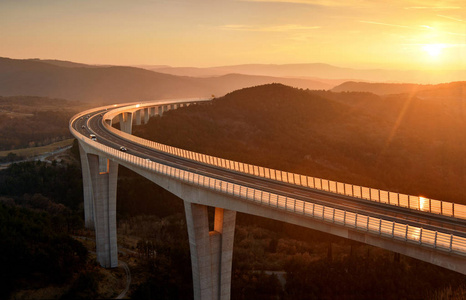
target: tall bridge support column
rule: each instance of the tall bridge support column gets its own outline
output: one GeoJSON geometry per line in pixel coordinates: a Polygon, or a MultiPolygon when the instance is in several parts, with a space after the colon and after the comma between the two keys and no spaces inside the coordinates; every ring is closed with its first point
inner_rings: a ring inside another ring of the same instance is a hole
{"type": "Polygon", "coordinates": [[[156,114],[156,107],[152,107],[148,108],[150,109],[150,117],[154,117],[156,114]]]}
{"type": "Polygon", "coordinates": [[[135,124],[137,125],[141,125],[141,110],[137,110],[135,113],[135,124]]]}
{"type": "Polygon", "coordinates": [[[116,212],[116,196],[117,186],[118,164],[109,160],[106,158],[91,154],[87,154],[88,158],[91,178],[94,203],[96,246],[97,260],[102,267],[109,268],[118,267],[117,239],[116,212]]]}
{"type": "Polygon", "coordinates": [[[88,157],[81,144],[81,141],[78,140],[79,150],[82,170],[83,186],[84,213],[84,217],[85,227],[92,230],[95,228],[94,225],[95,220],[94,215],[94,208],[92,187],[90,171],[88,157]]]}
{"type": "Polygon", "coordinates": [[[144,108],[144,124],[147,124],[149,120],[149,108],[144,108]]]}
{"type": "Polygon", "coordinates": [[[200,300],[209,299],[220,299],[225,300],[230,299],[231,287],[231,276],[234,234],[236,215],[236,211],[233,211],[219,208],[215,208],[215,215],[214,230],[209,232],[209,228],[207,206],[193,203],[185,201],[184,204],[188,230],[193,278],[194,299],[200,300]]]}
{"type": "Polygon", "coordinates": [[[124,132],[130,134],[132,133],[132,113],[124,112],[123,113],[119,115],[120,129],[124,132]]]}

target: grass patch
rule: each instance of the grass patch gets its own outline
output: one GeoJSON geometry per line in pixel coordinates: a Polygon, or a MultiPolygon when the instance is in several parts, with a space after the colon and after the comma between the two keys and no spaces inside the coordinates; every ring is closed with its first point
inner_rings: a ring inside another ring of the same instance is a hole
{"type": "Polygon", "coordinates": [[[51,152],[60,148],[66,147],[72,145],[74,139],[72,137],[71,139],[67,139],[62,141],[53,143],[45,146],[17,149],[12,150],[0,151],[0,157],[6,157],[9,153],[13,153],[21,157],[30,157],[40,155],[46,153],[51,152]]]}

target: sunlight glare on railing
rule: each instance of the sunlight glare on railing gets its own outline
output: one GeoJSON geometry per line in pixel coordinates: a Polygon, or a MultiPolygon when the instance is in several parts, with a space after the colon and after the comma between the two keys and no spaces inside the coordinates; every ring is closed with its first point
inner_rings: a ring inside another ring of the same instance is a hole
{"type": "Polygon", "coordinates": [[[419,196],[419,201],[420,205],[419,203],[420,209],[422,211],[428,211],[430,210],[429,203],[429,199],[421,196],[419,196]]]}

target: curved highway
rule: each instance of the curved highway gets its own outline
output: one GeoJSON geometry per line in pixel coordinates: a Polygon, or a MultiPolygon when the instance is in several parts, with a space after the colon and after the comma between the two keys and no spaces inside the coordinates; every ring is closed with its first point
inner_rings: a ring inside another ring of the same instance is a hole
{"type": "Polygon", "coordinates": [[[195,161],[182,158],[158,151],[127,140],[116,134],[106,129],[103,123],[103,115],[108,109],[100,109],[76,119],[70,125],[81,134],[87,137],[91,134],[96,134],[96,142],[118,150],[122,146],[126,148],[129,154],[187,171],[232,183],[276,194],[347,211],[376,218],[458,236],[466,238],[466,220],[454,218],[412,209],[380,203],[324,191],[307,188],[281,182],[221,168],[195,161]]]}

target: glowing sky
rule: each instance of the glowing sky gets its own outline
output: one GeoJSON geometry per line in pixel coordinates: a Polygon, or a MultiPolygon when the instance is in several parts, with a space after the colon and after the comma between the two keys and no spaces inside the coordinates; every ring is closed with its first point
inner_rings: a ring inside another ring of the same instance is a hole
{"type": "Polygon", "coordinates": [[[275,64],[320,62],[349,67],[426,68],[466,69],[466,2],[433,0],[423,1],[379,0],[241,0],[7,0],[0,0],[0,57],[59,59],[86,63],[130,65],[149,64],[162,64],[174,66],[216,66],[249,63],[271,63],[275,64]]]}

